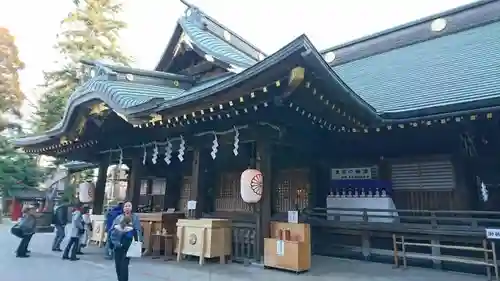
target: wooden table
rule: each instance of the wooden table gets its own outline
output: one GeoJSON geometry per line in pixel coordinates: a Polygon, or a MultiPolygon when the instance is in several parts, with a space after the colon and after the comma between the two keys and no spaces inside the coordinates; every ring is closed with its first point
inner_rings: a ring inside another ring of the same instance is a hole
{"type": "Polygon", "coordinates": [[[176,227],[177,219],[185,217],[183,213],[173,213],[160,212],[156,213],[138,213],[141,223],[143,229],[144,243],[143,245],[146,249],[145,255],[151,254],[154,251],[160,251],[155,247],[161,247],[161,243],[159,244],[155,242],[150,241],[154,234],[163,232],[165,230],[169,234],[175,234],[177,229],[176,227]]]}

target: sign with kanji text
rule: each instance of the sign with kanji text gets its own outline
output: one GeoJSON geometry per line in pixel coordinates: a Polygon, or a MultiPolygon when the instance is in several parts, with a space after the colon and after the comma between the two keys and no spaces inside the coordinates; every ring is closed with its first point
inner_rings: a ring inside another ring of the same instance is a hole
{"type": "Polygon", "coordinates": [[[486,231],[486,238],[489,239],[500,239],[500,229],[496,229],[488,228],[484,231],[486,231]]]}

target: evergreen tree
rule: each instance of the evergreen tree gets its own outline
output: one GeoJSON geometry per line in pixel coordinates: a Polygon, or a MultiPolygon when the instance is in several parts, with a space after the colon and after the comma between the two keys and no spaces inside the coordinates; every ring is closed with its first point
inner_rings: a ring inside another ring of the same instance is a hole
{"type": "Polygon", "coordinates": [[[24,68],[24,64],[20,59],[18,53],[18,49],[15,43],[15,38],[10,33],[8,29],[0,27],[0,132],[9,127],[15,126],[11,119],[6,115],[20,117],[20,108],[24,99],[24,95],[20,88],[19,77],[18,71],[24,68]]]}
{"type": "Polygon", "coordinates": [[[79,84],[81,73],[80,63],[81,59],[111,61],[120,65],[126,65],[130,64],[130,58],[123,54],[118,44],[120,31],[126,27],[126,23],[118,19],[122,11],[122,4],[114,0],[81,0],[75,2],[75,8],[62,22],[62,31],[58,34],[55,48],[63,55],[62,66],[60,70],[46,72],[44,87],[46,91],[40,99],[37,115],[36,127],[37,131],[44,131],[51,128],[62,119],[66,102],[79,84]]]}
{"type": "Polygon", "coordinates": [[[32,156],[15,149],[5,136],[0,136],[0,197],[10,189],[36,188],[42,180],[44,173],[38,166],[35,158],[32,156]]]}

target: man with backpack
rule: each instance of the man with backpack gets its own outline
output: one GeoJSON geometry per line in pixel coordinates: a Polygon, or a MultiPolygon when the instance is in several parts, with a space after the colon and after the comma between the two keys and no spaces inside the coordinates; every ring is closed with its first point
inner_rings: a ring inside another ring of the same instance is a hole
{"type": "Polygon", "coordinates": [[[53,223],[55,227],[56,233],[52,246],[52,251],[58,252],[62,252],[62,250],[60,246],[65,237],[65,228],[68,222],[68,206],[64,204],[61,205],[56,207],[54,211],[53,218],[53,223]]]}
{"type": "Polygon", "coordinates": [[[107,240],[105,246],[105,250],[106,250],[105,254],[105,258],[110,260],[113,259],[113,253],[114,253],[112,244],[110,238],[111,240],[111,233],[110,233],[113,227],[113,223],[117,217],[123,214],[123,202],[120,202],[119,204],[109,211],[106,215],[106,226],[105,224],[107,235],[107,240]]]}

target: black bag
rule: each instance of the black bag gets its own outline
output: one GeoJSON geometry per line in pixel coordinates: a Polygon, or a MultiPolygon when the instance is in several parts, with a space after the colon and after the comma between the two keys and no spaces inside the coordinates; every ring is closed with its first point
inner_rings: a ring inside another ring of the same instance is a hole
{"type": "Polygon", "coordinates": [[[23,232],[22,229],[18,226],[20,225],[14,225],[11,229],[11,233],[15,236],[19,238],[23,238],[24,234],[23,236],[23,232]]]}

